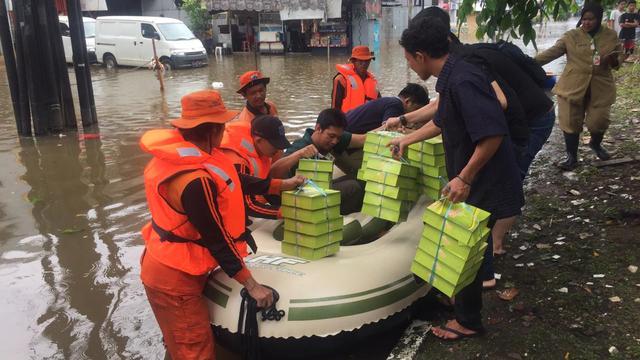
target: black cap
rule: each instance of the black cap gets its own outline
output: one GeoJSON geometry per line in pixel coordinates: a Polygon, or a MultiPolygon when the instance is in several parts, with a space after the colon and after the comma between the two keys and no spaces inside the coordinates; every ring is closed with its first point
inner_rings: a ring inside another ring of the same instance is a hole
{"type": "Polygon", "coordinates": [[[267,140],[274,147],[281,150],[288,148],[291,144],[287,139],[285,135],[285,130],[283,124],[276,116],[264,115],[256,117],[253,121],[251,130],[253,135],[261,137],[267,140]]]}

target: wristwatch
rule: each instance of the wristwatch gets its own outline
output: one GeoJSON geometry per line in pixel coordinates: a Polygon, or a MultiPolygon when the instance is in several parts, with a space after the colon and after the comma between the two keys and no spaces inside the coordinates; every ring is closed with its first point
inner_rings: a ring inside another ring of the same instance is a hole
{"type": "Polygon", "coordinates": [[[400,122],[402,126],[407,126],[407,120],[405,115],[400,115],[399,118],[400,122]]]}

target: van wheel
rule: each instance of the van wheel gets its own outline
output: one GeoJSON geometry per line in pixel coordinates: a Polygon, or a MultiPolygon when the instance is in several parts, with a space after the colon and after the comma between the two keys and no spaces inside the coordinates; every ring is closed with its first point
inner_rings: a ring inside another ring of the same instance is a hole
{"type": "Polygon", "coordinates": [[[172,62],[169,58],[165,57],[164,57],[160,59],[160,61],[163,65],[165,71],[169,71],[172,70],[173,66],[172,62]]]}
{"type": "Polygon", "coordinates": [[[103,63],[106,68],[109,69],[115,69],[117,66],[117,62],[115,56],[114,56],[111,54],[105,54],[103,59],[103,63]]]}

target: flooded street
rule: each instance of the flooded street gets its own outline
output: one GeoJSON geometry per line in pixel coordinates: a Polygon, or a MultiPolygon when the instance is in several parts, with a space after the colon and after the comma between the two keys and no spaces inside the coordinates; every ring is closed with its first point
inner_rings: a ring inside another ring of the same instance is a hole
{"type": "MultiPolygon", "coordinates": [[[[0,347],[7,358],[69,358],[73,359],[162,358],[164,351],[160,342],[161,335],[147,302],[139,277],[139,258],[144,245],[138,231],[150,217],[146,207],[142,178],[143,167],[149,159],[139,148],[138,141],[142,133],[149,129],[169,126],[168,121],[180,115],[180,96],[192,91],[210,87],[212,82],[222,82],[225,86],[220,90],[228,108],[241,109],[244,100],[235,92],[240,74],[255,69],[255,58],[251,55],[237,54],[220,58],[211,57],[209,67],[170,72],[165,83],[166,91],[162,97],[154,72],[149,70],[122,68],[116,71],[107,71],[100,67],[92,67],[93,84],[101,138],[80,140],[75,133],[35,139],[17,139],[6,76],[0,76],[0,159],[2,169],[0,176],[0,299],[0,317],[4,320],[0,332],[0,347]]],[[[344,57],[288,55],[259,58],[259,69],[272,80],[268,88],[268,99],[276,103],[290,139],[298,137],[313,124],[318,113],[330,105],[331,85],[336,63],[345,62],[344,57]]],[[[381,42],[382,51],[369,69],[378,77],[382,96],[394,96],[409,82],[421,82],[409,69],[395,37],[381,42]]],[[[573,21],[548,27],[538,45],[540,49],[548,48],[563,31],[576,25],[573,21]]],[[[427,84],[430,96],[434,97],[434,82],[432,78],[427,84]]],[[[551,68],[557,70],[562,62],[555,62],[551,68]]],[[[71,68],[71,82],[75,83],[71,68]]]]}

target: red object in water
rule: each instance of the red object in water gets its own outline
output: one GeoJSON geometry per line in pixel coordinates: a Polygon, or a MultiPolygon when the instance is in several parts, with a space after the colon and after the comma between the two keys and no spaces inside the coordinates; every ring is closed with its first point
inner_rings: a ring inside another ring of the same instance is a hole
{"type": "Polygon", "coordinates": [[[96,139],[100,139],[100,134],[94,133],[87,133],[85,134],[80,134],[79,136],[79,140],[85,140],[96,139]]]}

